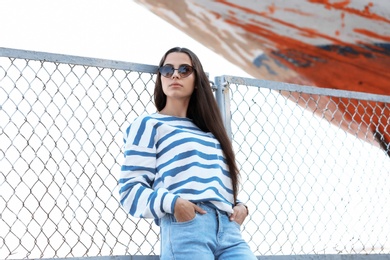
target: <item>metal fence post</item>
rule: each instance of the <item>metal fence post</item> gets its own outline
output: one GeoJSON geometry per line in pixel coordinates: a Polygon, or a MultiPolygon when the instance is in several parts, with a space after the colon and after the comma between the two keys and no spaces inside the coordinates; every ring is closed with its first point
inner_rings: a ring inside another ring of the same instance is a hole
{"type": "Polygon", "coordinates": [[[224,76],[217,76],[216,78],[215,76],[216,97],[217,103],[219,107],[221,113],[225,128],[230,139],[232,139],[231,124],[230,100],[229,93],[229,89],[227,85],[227,83],[224,76]]]}

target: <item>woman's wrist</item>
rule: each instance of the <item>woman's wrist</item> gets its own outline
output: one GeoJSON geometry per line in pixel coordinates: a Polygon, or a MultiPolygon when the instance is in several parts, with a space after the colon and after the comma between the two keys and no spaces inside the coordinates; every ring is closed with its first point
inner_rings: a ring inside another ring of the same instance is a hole
{"type": "Polygon", "coordinates": [[[247,206],[248,205],[243,204],[245,203],[240,202],[235,205],[236,206],[244,206],[246,209],[247,215],[249,215],[249,210],[247,206]]]}

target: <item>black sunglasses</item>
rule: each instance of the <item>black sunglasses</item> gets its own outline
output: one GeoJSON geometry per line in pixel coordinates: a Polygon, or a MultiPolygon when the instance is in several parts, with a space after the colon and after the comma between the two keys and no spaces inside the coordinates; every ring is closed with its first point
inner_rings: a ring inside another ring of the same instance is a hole
{"type": "Polygon", "coordinates": [[[167,64],[168,65],[161,66],[159,69],[160,74],[165,77],[169,78],[173,75],[175,70],[177,70],[181,78],[184,78],[189,76],[194,70],[194,69],[192,66],[185,64],[180,65],[178,69],[175,69],[173,65],[167,64]]]}

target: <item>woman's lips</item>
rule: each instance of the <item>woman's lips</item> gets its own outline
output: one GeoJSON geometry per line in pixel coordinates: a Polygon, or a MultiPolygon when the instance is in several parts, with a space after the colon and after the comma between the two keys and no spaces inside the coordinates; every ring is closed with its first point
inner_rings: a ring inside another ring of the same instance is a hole
{"type": "Polygon", "coordinates": [[[184,86],[178,83],[173,83],[168,86],[173,87],[182,87],[184,86]]]}

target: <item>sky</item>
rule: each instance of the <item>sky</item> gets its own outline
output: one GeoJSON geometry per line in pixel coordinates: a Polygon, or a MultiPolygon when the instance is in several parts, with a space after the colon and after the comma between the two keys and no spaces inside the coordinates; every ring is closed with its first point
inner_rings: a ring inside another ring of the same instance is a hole
{"type": "Polygon", "coordinates": [[[115,60],[146,64],[157,65],[164,53],[172,47],[180,46],[189,48],[197,54],[201,61],[206,72],[210,74],[212,80],[215,76],[228,75],[250,77],[247,73],[188,36],[135,2],[131,0],[0,0],[0,47],[29,50],[115,60]]]}

